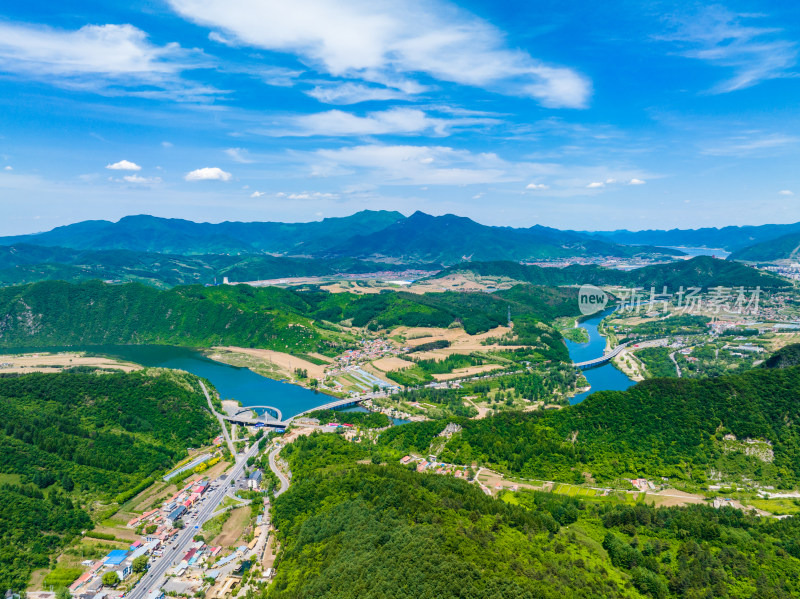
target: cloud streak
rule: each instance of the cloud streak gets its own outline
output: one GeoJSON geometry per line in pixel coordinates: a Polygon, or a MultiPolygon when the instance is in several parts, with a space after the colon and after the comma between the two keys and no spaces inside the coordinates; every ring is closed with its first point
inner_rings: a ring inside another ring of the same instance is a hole
{"type": "Polygon", "coordinates": [[[160,46],[152,44],[145,32],[129,24],[87,25],[77,30],[65,30],[35,25],[0,23],[0,70],[25,79],[34,79],[65,88],[89,91],[106,95],[128,95],[185,100],[195,100],[216,94],[217,90],[182,80],[179,75],[184,70],[198,67],[208,63],[199,51],[182,49],[176,42],[160,46]]]}
{"type": "MultiPolygon", "coordinates": [[[[509,47],[502,32],[489,23],[443,0],[396,2],[388,0],[297,0],[289,4],[275,0],[168,0],[174,10],[188,20],[221,31],[221,39],[233,39],[241,45],[294,54],[320,72],[346,79],[355,79],[402,91],[404,86],[417,81],[420,74],[438,80],[487,89],[504,94],[533,98],[545,106],[556,108],[585,108],[592,92],[589,80],[574,69],[542,62],[523,50],[509,47]]],[[[361,88],[342,95],[350,101],[366,88],[361,88]]]]}
{"type": "Polygon", "coordinates": [[[764,16],[733,13],[720,6],[712,6],[705,9],[699,14],[678,20],[675,32],[659,39],[677,42],[686,48],[681,52],[686,57],[698,59],[733,71],[733,75],[712,87],[709,91],[715,94],[731,92],[752,87],[766,80],[798,76],[792,70],[797,63],[798,43],[780,38],[782,30],[778,28],[758,27],[744,23],[764,16]]]}
{"type": "Polygon", "coordinates": [[[390,110],[367,113],[364,117],[337,110],[292,117],[285,120],[286,127],[261,130],[257,132],[276,137],[341,136],[356,136],[393,134],[404,135],[415,135],[428,134],[436,136],[446,136],[455,128],[495,124],[499,120],[488,118],[446,118],[431,117],[422,110],[409,108],[394,108],[390,110]]]}

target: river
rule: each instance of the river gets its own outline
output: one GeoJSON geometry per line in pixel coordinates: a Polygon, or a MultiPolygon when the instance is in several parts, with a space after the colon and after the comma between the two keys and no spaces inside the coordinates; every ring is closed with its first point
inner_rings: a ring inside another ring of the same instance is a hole
{"type": "Polygon", "coordinates": [[[233,366],[212,360],[193,349],[175,346],[147,345],[107,345],[96,346],[44,347],[0,349],[0,353],[69,352],[83,351],[116,358],[150,367],[180,369],[209,380],[219,392],[221,399],[235,399],[244,406],[268,405],[279,409],[285,419],[331,401],[331,397],[296,385],[273,380],[257,374],[246,368],[233,366]]]}
{"type": "MultiPolygon", "coordinates": [[[[569,399],[571,404],[581,403],[589,394],[602,390],[624,390],[636,383],[610,363],[582,371],[592,388],[569,399]]],[[[571,359],[575,362],[580,362],[592,359],[603,355],[606,344],[606,339],[598,331],[599,322],[615,309],[611,308],[598,313],[582,322],[578,325],[588,331],[589,341],[585,343],[578,343],[568,340],[566,342],[571,359]]]]}
{"type": "MultiPolygon", "coordinates": [[[[40,347],[0,349],[0,353],[67,352],[85,352],[117,358],[150,367],[180,369],[209,380],[219,392],[221,399],[231,399],[239,401],[243,407],[265,405],[277,408],[287,418],[331,401],[330,396],[295,385],[266,378],[246,368],[233,366],[212,360],[196,350],[186,347],[154,345],[106,345],[98,346],[40,347]]],[[[578,403],[591,393],[600,390],[623,390],[635,383],[609,363],[583,372],[592,388],[571,398],[570,403],[578,403]]],[[[579,324],[589,332],[589,342],[580,344],[567,340],[569,355],[575,363],[602,355],[606,339],[597,332],[598,323],[613,309],[608,309],[579,324]]]]}

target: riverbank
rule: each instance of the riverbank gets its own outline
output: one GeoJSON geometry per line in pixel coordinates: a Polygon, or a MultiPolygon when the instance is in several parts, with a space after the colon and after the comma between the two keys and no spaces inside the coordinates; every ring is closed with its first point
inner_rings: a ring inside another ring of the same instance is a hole
{"type": "Polygon", "coordinates": [[[322,381],[325,375],[325,369],[329,362],[311,355],[317,362],[313,362],[293,355],[272,350],[231,346],[216,346],[210,349],[203,350],[204,355],[213,360],[238,367],[245,367],[263,376],[276,380],[283,380],[307,387],[312,387],[311,380],[322,381]],[[306,376],[298,375],[299,371],[306,376]]]}
{"type": "Polygon", "coordinates": [[[71,368],[82,367],[120,370],[127,372],[140,370],[144,367],[138,364],[112,358],[88,355],[84,352],[60,352],[56,353],[44,352],[38,353],[12,354],[6,354],[0,355],[0,373],[54,373],[71,368]]]}

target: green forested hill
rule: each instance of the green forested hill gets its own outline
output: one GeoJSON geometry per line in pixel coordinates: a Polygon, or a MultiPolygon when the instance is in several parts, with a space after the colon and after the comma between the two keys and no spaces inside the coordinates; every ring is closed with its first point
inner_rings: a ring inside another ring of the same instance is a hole
{"type": "Polygon", "coordinates": [[[689,260],[653,265],[627,271],[591,266],[574,265],[562,268],[548,268],[503,261],[491,262],[470,262],[452,266],[438,273],[432,278],[442,278],[455,273],[471,273],[478,276],[504,277],[537,285],[580,285],[584,284],[653,287],[659,289],[666,285],[669,291],[694,286],[707,288],[719,286],[730,287],[759,287],[766,288],[787,287],[792,284],[785,279],[735,262],[716,259],[706,256],[699,256],[689,260]]]}
{"type": "MultiPolygon", "coordinates": [[[[783,488],[792,487],[800,481],[800,433],[793,424],[800,421],[800,366],[778,370],[759,369],[739,375],[699,380],[673,379],[653,379],[640,383],[626,391],[604,391],[593,394],[580,404],[555,411],[504,414],[482,420],[464,421],[462,433],[449,441],[442,456],[445,461],[470,464],[476,461],[494,465],[506,471],[544,480],[583,481],[583,471],[606,483],[618,478],[666,477],[704,483],[711,469],[722,472],[729,478],[743,477],[783,488]],[[766,461],[745,453],[759,447],[766,461]],[[726,434],[736,435],[736,442],[723,440],[726,434]],[[747,438],[759,441],[757,445],[743,443],[747,438]]],[[[444,425],[440,427],[415,424],[390,429],[381,438],[381,444],[403,451],[427,446],[444,425]]]]}
{"type": "Polygon", "coordinates": [[[483,225],[469,219],[451,214],[433,216],[418,211],[404,219],[399,219],[382,230],[350,237],[320,255],[348,256],[366,259],[438,262],[445,264],[456,264],[465,260],[520,260],[577,256],[591,256],[682,255],[680,251],[650,247],[617,245],[582,235],[541,226],[527,228],[495,227],[483,225]]]}
{"type": "Polygon", "coordinates": [[[791,232],[789,234],[759,242],[737,250],[728,257],[729,260],[739,260],[753,262],[768,262],[778,260],[796,260],[800,249],[800,232],[791,232]]]}
{"type": "Polygon", "coordinates": [[[95,344],[170,344],[195,346],[228,345],[268,348],[292,352],[318,351],[336,353],[352,339],[331,325],[318,326],[320,321],[352,323],[356,327],[387,328],[400,325],[445,327],[459,323],[469,333],[484,332],[507,322],[508,307],[523,331],[525,321],[534,322],[577,313],[576,291],[527,287],[506,294],[454,293],[415,294],[403,292],[368,295],[334,294],[317,290],[289,290],[277,288],[254,288],[246,285],[210,287],[190,286],[161,291],[139,284],[110,285],[95,281],[76,285],[63,282],[50,282],[0,289],[0,344],[8,347],[95,344]]]}
{"type": "MultiPolygon", "coordinates": [[[[267,255],[231,255],[225,254],[185,255],[150,253],[123,249],[101,250],[85,250],[17,244],[10,246],[0,246],[0,286],[15,285],[52,280],[79,282],[96,279],[139,282],[162,288],[191,284],[211,284],[226,277],[233,282],[295,277],[326,276],[342,273],[365,273],[385,270],[387,265],[362,261],[352,258],[321,259],[281,257],[267,255]]],[[[439,265],[396,265],[398,269],[414,267],[438,271],[439,265]]]]}
{"type": "Polygon", "coordinates": [[[655,508],[618,499],[583,501],[563,496],[525,491],[504,496],[505,501],[488,497],[476,486],[452,477],[417,473],[398,466],[356,465],[369,450],[332,434],[298,439],[285,450],[294,474],[291,489],[274,501],[273,518],[283,540],[275,581],[263,592],[266,598],[334,597],[338,599],[497,598],[548,599],[614,597],[693,598],[791,598],[800,593],[800,542],[800,522],[796,518],[779,522],[753,517],[732,509],[697,505],[684,508],[655,508]]]}
{"type": "Polygon", "coordinates": [[[34,374],[0,377],[0,475],[16,483],[0,485],[0,588],[22,589],[32,569],[49,564],[49,554],[78,532],[93,527],[88,514],[79,507],[99,497],[108,500],[134,487],[153,474],[167,469],[186,454],[186,448],[207,443],[219,431],[216,422],[208,412],[206,401],[193,376],[169,371],[148,370],[132,373],[84,373],[34,374]]]}
{"type": "Polygon", "coordinates": [[[365,210],[349,216],[305,223],[246,222],[201,223],[180,219],[170,219],[144,215],[126,216],[117,222],[101,221],[86,221],[60,227],[41,233],[0,238],[0,245],[13,245],[21,243],[79,249],[102,250],[120,249],[144,252],[197,255],[208,254],[257,254],[266,252],[282,254],[310,254],[317,248],[325,248],[351,236],[379,231],[404,216],[398,212],[365,210]]]}

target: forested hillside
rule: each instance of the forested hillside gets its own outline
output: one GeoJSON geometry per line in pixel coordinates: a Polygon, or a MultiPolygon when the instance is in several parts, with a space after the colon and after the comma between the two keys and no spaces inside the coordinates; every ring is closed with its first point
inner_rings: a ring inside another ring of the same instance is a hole
{"type": "Polygon", "coordinates": [[[772,239],[770,239],[739,249],[731,254],[728,258],[730,260],[739,260],[751,262],[767,262],[779,260],[797,260],[798,253],[800,252],[800,232],[795,231],[785,235],[772,239]]]}
{"type": "Polygon", "coordinates": [[[35,374],[0,377],[0,477],[4,482],[0,487],[0,588],[23,588],[32,570],[49,564],[49,555],[79,531],[93,528],[85,508],[97,497],[107,501],[139,484],[153,474],[166,470],[186,454],[186,448],[208,443],[219,430],[193,377],[172,371],[147,370],[133,373],[85,373],[35,374]]]}
{"type": "MultiPolygon", "coordinates": [[[[226,277],[232,282],[239,282],[294,277],[326,276],[345,273],[365,273],[386,270],[386,265],[349,258],[323,259],[280,257],[260,254],[238,255],[221,254],[191,255],[164,254],[133,251],[124,249],[100,250],[87,250],[17,244],[9,246],[0,246],[0,286],[15,285],[51,280],[81,282],[95,279],[145,283],[160,288],[191,284],[211,284],[222,281],[226,277]]],[[[395,265],[399,269],[415,267],[427,270],[439,270],[438,264],[395,265]]]]}
{"type": "Polygon", "coordinates": [[[182,287],[161,291],[139,284],[109,285],[94,281],[78,285],[61,282],[50,282],[0,289],[0,343],[7,347],[91,344],[171,344],[201,347],[219,345],[267,348],[290,352],[318,351],[334,355],[352,343],[352,338],[339,327],[322,321],[375,329],[396,327],[400,325],[442,327],[460,325],[469,333],[481,333],[507,323],[509,307],[520,324],[519,332],[524,334],[526,324],[577,313],[576,291],[571,289],[548,289],[529,286],[496,294],[472,293],[445,293],[415,294],[403,292],[367,295],[334,294],[316,289],[292,290],[244,286],[182,287]]]}
{"type": "Polygon", "coordinates": [[[681,285],[685,288],[695,286],[707,288],[719,286],[730,287],[751,287],[773,288],[791,286],[790,282],[773,274],[760,271],[735,262],[715,259],[708,256],[699,256],[689,260],[653,265],[626,271],[595,266],[574,265],[562,268],[541,267],[504,261],[488,262],[472,262],[451,266],[431,278],[438,279],[457,273],[463,273],[489,277],[500,277],[541,285],[579,285],[586,284],[661,288],[665,286],[670,290],[677,290],[681,285]]]}
{"type": "Polygon", "coordinates": [[[30,244],[89,250],[119,249],[170,254],[274,254],[288,256],[334,256],[346,258],[373,259],[394,264],[401,262],[442,262],[450,264],[471,258],[485,260],[586,256],[681,255],[679,251],[649,247],[619,245],[580,234],[539,226],[527,228],[491,227],[456,215],[431,216],[418,211],[408,218],[397,212],[365,210],[346,217],[304,223],[248,222],[199,223],[180,219],[166,219],[146,215],[128,216],[115,223],[104,221],[85,221],[36,234],[0,238],[0,245],[30,244]]]}
{"type": "Polygon", "coordinates": [[[0,238],[0,245],[12,245],[21,243],[79,249],[97,250],[121,249],[143,252],[198,255],[209,254],[256,254],[268,252],[284,254],[289,253],[308,255],[317,249],[341,242],[342,238],[381,230],[404,216],[398,212],[365,210],[343,218],[327,218],[320,221],[304,223],[248,222],[200,223],[182,219],[168,219],[145,215],[127,216],[115,222],[97,220],[80,222],[41,233],[0,238]]]}
{"type": "MultiPolygon", "coordinates": [[[[699,380],[673,379],[651,379],[624,391],[603,391],[592,394],[581,403],[561,410],[503,414],[482,420],[463,421],[463,431],[448,442],[441,457],[448,462],[466,464],[480,462],[494,465],[502,470],[544,480],[583,482],[585,471],[599,481],[612,481],[619,478],[664,477],[704,484],[711,470],[721,472],[729,479],[745,478],[788,489],[800,482],[800,435],[793,423],[800,421],[800,367],[777,370],[757,369],[744,374],[699,380]],[[724,439],[729,434],[736,436],[734,441],[724,439]]],[[[390,429],[381,438],[381,444],[399,451],[423,451],[446,424],[413,424],[390,429]]]]}
{"type": "Polygon", "coordinates": [[[642,597],[789,598],[799,594],[800,546],[797,541],[800,527],[796,518],[779,522],[756,518],[726,507],[718,511],[708,506],[660,509],[610,498],[592,501],[525,491],[499,499],[488,497],[476,486],[452,477],[417,473],[398,466],[356,465],[368,450],[331,434],[298,439],[286,451],[295,476],[289,491],[274,501],[273,516],[285,544],[277,564],[277,576],[264,595],[270,598],[315,597],[405,599],[422,597],[483,599],[489,597],[551,598],[642,597]]]}

